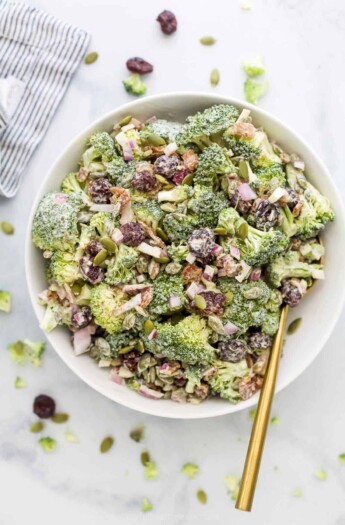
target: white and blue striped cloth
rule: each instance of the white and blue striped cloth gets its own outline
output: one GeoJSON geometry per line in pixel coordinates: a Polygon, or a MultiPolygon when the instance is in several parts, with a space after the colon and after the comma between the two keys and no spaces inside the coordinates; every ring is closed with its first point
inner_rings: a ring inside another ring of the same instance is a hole
{"type": "Polygon", "coordinates": [[[89,36],[86,32],[57,19],[52,16],[29,5],[12,2],[11,0],[0,0],[0,194],[10,198],[16,193],[28,161],[43,137],[78,65],[85,53],[88,44],[89,36]]]}

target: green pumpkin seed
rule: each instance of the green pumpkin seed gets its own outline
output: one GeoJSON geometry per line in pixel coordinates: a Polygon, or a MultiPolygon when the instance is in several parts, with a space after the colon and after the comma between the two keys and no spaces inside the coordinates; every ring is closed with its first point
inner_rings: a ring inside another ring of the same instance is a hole
{"type": "Polygon", "coordinates": [[[114,443],[114,438],[110,436],[104,438],[100,445],[100,452],[103,453],[107,453],[112,447],[114,443]]]}
{"type": "Polygon", "coordinates": [[[169,257],[163,256],[162,257],[156,258],[155,257],[155,261],[160,262],[158,263],[164,264],[170,262],[170,261],[169,257]]]}
{"type": "Polygon", "coordinates": [[[96,266],[98,266],[104,262],[108,255],[108,253],[106,249],[102,249],[95,257],[93,263],[96,266]]]}
{"type": "Polygon", "coordinates": [[[210,36],[202,36],[204,37],[200,38],[200,42],[202,45],[209,46],[214,45],[216,43],[216,39],[214,37],[210,36]]]}
{"type": "Polygon", "coordinates": [[[55,413],[51,418],[52,421],[56,423],[64,423],[68,421],[69,417],[70,416],[66,413],[55,413]]]}
{"type": "Polygon", "coordinates": [[[294,334],[297,330],[301,324],[302,320],[302,318],[298,318],[296,319],[290,323],[287,329],[287,333],[290,335],[294,334]]]}
{"type": "Polygon", "coordinates": [[[150,462],[150,453],[146,450],[142,452],[140,457],[142,465],[145,466],[150,462]]]}
{"type": "Polygon", "coordinates": [[[127,346],[126,346],[122,348],[118,351],[118,354],[121,355],[125,354],[131,351],[132,349],[133,351],[134,345],[129,345],[127,346]]]}
{"type": "Polygon", "coordinates": [[[109,237],[105,236],[100,239],[100,241],[101,243],[108,252],[108,253],[113,254],[114,254],[116,250],[116,246],[115,242],[109,237]]]}
{"type": "Polygon", "coordinates": [[[226,229],[221,227],[216,227],[218,228],[214,228],[214,230],[213,230],[216,235],[220,235],[223,236],[227,235],[227,231],[226,229]]]}
{"type": "Polygon", "coordinates": [[[1,225],[1,229],[3,232],[4,233],[8,235],[11,235],[15,232],[14,227],[10,222],[6,221],[2,221],[0,224],[1,225]]]}
{"type": "Polygon", "coordinates": [[[156,232],[157,236],[161,238],[163,241],[167,242],[169,238],[168,237],[164,230],[159,227],[157,227],[156,232]]]}
{"type": "Polygon", "coordinates": [[[229,291],[224,294],[225,295],[226,303],[226,304],[230,304],[232,302],[234,295],[233,293],[229,291]]]}
{"type": "Polygon", "coordinates": [[[85,64],[87,64],[89,65],[93,63],[97,60],[99,56],[97,52],[92,52],[85,56],[84,60],[85,64]]]}
{"type": "Polygon", "coordinates": [[[213,87],[217,86],[220,80],[220,75],[219,70],[215,68],[215,69],[212,70],[210,76],[210,82],[213,87]]]}
{"type": "Polygon", "coordinates": [[[158,135],[154,134],[150,134],[146,139],[146,141],[149,145],[156,146],[161,146],[166,145],[166,141],[161,137],[158,135]]]}
{"type": "Polygon", "coordinates": [[[145,350],[144,344],[140,339],[137,344],[137,348],[140,353],[143,353],[145,350]]]}
{"type": "Polygon", "coordinates": [[[129,115],[125,117],[119,122],[119,126],[122,127],[128,124],[129,124],[132,119],[132,117],[133,116],[129,115]]]}
{"type": "Polygon", "coordinates": [[[139,426],[132,430],[129,435],[132,440],[136,442],[140,442],[143,438],[144,436],[144,425],[139,425],[139,426]]]}
{"type": "Polygon", "coordinates": [[[196,295],[194,299],[195,304],[197,308],[202,310],[206,309],[207,305],[206,300],[200,295],[196,295]]]}
{"type": "Polygon", "coordinates": [[[237,232],[239,236],[242,240],[246,238],[247,238],[248,234],[248,224],[245,222],[239,226],[239,227],[237,232]]]}
{"type": "Polygon", "coordinates": [[[79,295],[81,291],[82,288],[80,284],[78,283],[74,283],[71,288],[74,295],[79,295]]]}
{"type": "Polygon", "coordinates": [[[197,498],[201,504],[206,504],[207,502],[207,494],[201,489],[200,488],[197,492],[197,498]]]}
{"type": "Polygon", "coordinates": [[[250,167],[248,161],[241,159],[239,162],[239,176],[243,179],[247,181],[249,178],[250,167]]]}
{"type": "Polygon", "coordinates": [[[143,153],[143,158],[147,158],[151,156],[153,152],[150,148],[149,150],[145,150],[143,153]]]}
{"type": "Polygon", "coordinates": [[[188,174],[184,179],[183,178],[182,185],[192,185],[193,180],[194,176],[194,173],[192,173],[188,174]]]}
{"type": "Polygon", "coordinates": [[[149,319],[147,319],[144,324],[144,331],[146,335],[148,335],[154,330],[154,326],[153,322],[149,319]]]}
{"type": "Polygon", "coordinates": [[[30,427],[30,432],[34,433],[38,433],[42,431],[44,427],[44,426],[43,422],[39,421],[32,423],[30,427]]]}

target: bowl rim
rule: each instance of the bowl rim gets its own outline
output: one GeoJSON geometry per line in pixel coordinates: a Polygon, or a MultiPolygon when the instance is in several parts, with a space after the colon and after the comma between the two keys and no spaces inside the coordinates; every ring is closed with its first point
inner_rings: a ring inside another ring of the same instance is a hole
{"type": "MultiPolygon", "coordinates": [[[[36,317],[40,322],[38,301],[34,291],[30,274],[29,253],[32,248],[31,233],[32,222],[36,208],[43,194],[43,188],[58,165],[73,145],[77,143],[87,134],[117,113],[134,110],[137,106],[157,100],[163,101],[172,97],[186,99],[195,97],[208,99],[212,98],[212,104],[230,104],[250,110],[276,124],[294,136],[301,145],[317,162],[325,173],[327,180],[333,191],[337,194],[337,189],[328,169],[323,161],[307,141],[303,138],[292,128],[279,118],[267,111],[243,100],[222,94],[203,91],[173,91],[149,96],[125,103],[107,112],[99,117],[81,131],[71,140],[67,144],[47,171],[40,184],[30,210],[25,240],[25,275],[30,298],[36,317]]],[[[173,419],[205,419],[234,413],[256,405],[258,401],[258,393],[246,401],[242,401],[237,404],[225,403],[219,403],[219,407],[214,407],[209,414],[198,414],[197,408],[194,413],[178,414],[170,414],[162,405],[153,399],[149,409],[136,407],[135,401],[121,399],[121,395],[110,395],[107,388],[95,384],[89,377],[85,377],[78,367],[66,360],[64,353],[57,349],[53,341],[52,333],[43,332],[48,341],[54,350],[69,368],[84,382],[99,393],[121,405],[139,412],[155,416],[173,419]]],[[[276,388],[275,395],[292,383],[307,369],[320,353],[333,331],[340,317],[345,301],[345,285],[338,297],[337,308],[332,319],[319,341],[317,353],[311,355],[305,360],[304,365],[297,371],[293,377],[288,377],[276,388]]],[[[337,222],[341,222],[345,228],[345,208],[340,198],[338,204],[337,222]]]]}

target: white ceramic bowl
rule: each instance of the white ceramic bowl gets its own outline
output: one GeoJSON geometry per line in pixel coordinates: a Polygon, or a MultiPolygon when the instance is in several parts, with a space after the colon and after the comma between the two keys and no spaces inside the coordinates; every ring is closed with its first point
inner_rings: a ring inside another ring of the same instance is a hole
{"type": "MultiPolygon", "coordinates": [[[[229,103],[241,108],[250,108],[254,123],[257,127],[261,126],[288,152],[296,152],[305,160],[307,176],[331,201],[337,215],[336,221],[328,226],[323,237],[326,248],[326,280],[318,283],[311,294],[306,297],[298,308],[290,311],[290,320],[299,317],[303,317],[303,322],[297,333],[287,338],[277,382],[277,392],[283,389],[308,367],[321,350],[331,333],[341,312],[345,294],[345,283],[343,277],[343,256],[345,252],[345,222],[342,204],[328,171],[316,154],[300,137],[278,119],[259,108],[235,99],[207,93],[188,92],[167,94],[143,98],[122,106],[100,118],[75,138],[67,147],[49,171],[43,182],[33,205],[28,227],[26,246],[26,274],[30,296],[39,321],[43,318],[44,308],[37,303],[37,294],[46,287],[43,258],[41,252],[32,245],[30,233],[33,215],[39,201],[46,192],[57,190],[63,177],[69,172],[75,169],[84,149],[87,138],[96,130],[110,130],[115,122],[130,114],[143,121],[153,115],[162,118],[172,119],[183,122],[186,117],[217,103],[229,103]]],[[[119,386],[108,379],[108,371],[97,367],[94,361],[86,355],[76,357],[73,352],[68,330],[60,327],[45,336],[66,364],[83,380],[93,388],[113,400],[127,407],[149,414],[172,418],[203,418],[232,413],[249,407],[257,403],[258,395],[236,405],[218,399],[210,399],[196,406],[189,404],[180,404],[166,400],[149,400],[123,386],[119,386]]]]}

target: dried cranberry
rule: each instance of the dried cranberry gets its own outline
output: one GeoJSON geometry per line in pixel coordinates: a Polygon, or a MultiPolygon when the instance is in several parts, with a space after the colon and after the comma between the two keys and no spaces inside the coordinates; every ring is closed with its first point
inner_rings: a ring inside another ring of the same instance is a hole
{"type": "Polygon", "coordinates": [[[175,16],[172,12],[168,10],[165,10],[159,14],[156,20],[160,23],[161,29],[163,33],[169,35],[176,31],[177,27],[177,20],[175,16]]]}
{"type": "Polygon", "coordinates": [[[183,167],[182,168],[177,170],[174,175],[173,174],[172,181],[177,185],[181,185],[184,178],[188,175],[188,171],[187,168],[183,167]]]}
{"type": "MultiPolygon", "coordinates": [[[[206,302],[206,308],[201,311],[205,314],[210,315],[214,314],[218,315],[222,315],[225,303],[225,297],[222,293],[218,292],[210,291],[205,291],[198,294],[204,298],[206,302]]],[[[193,301],[192,304],[193,306],[193,301]]]]}
{"type": "Polygon", "coordinates": [[[297,204],[298,204],[300,199],[299,198],[296,192],[290,188],[286,188],[286,193],[287,191],[289,198],[289,202],[288,200],[287,205],[290,209],[291,210],[293,210],[297,204]]]}
{"type": "Polygon", "coordinates": [[[128,70],[134,73],[144,74],[151,73],[153,70],[153,65],[143,59],[139,57],[134,57],[127,60],[126,65],[128,70]]]}
{"type": "Polygon", "coordinates": [[[201,228],[194,231],[188,240],[189,248],[192,254],[199,258],[203,263],[208,264],[212,262],[215,257],[212,251],[214,246],[215,236],[213,231],[209,228],[201,228]]]}
{"type": "Polygon", "coordinates": [[[257,228],[261,230],[268,230],[276,225],[278,221],[279,217],[279,210],[276,205],[271,203],[267,200],[262,200],[258,205],[255,214],[255,219],[257,228]]]}
{"type": "Polygon", "coordinates": [[[142,242],[143,242],[146,236],[145,230],[141,224],[133,222],[129,222],[121,226],[121,231],[123,235],[123,243],[129,246],[138,246],[142,242]]]}
{"type": "Polygon", "coordinates": [[[49,418],[54,415],[55,411],[55,401],[51,397],[47,395],[42,394],[37,396],[34,400],[33,407],[33,411],[39,418],[44,419],[49,418]]]}
{"type": "Polygon", "coordinates": [[[218,349],[220,360],[234,363],[239,361],[243,359],[248,350],[248,348],[245,342],[241,340],[233,340],[227,339],[227,340],[220,342],[218,349]]]}
{"type": "Polygon", "coordinates": [[[140,354],[136,351],[134,350],[124,354],[123,359],[123,364],[132,372],[136,371],[139,359],[140,359],[140,354]]]}
{"type": "Polygon", "coordinates": [[[102,244],[98,241],[97,240],[93,240],[86,246],[85,251],[86,253],[92,257],[95,257],[103,248],[102,244]]]}
{"type": "Polygon", "coordinates": [[[89,325],[92,320],[92,315],[91,310],[89,306],[85,306],[79,307],[77,306],[74,310],[72,314],[72,324],[74,327],[79,329],[89,325]]]}
{"type": "Polygon", "coordinates": [[[178,169],[182,164],[180,159],[176,156],[161,155],[161,156],[157,158],[154,164],[154,169],[155,173],[159,174],[169,179],[172,178],[178,169]]]}
{"type": "Polygon", "coordinates": [[[240,214],[245,215],[249,214],[250,211],[252,206],[252,201],[243,201],[238,191],[236,190],[234,194],[230,199],[230,203],[232,207],[236,209],[240,214]]]}
{"type": "Polygon", "coordinates": [[[108,179],[102,177],[91,182],[90,181],[89,190],[90,196],[93,202],[100,204],[109,204],[113,193],[109,190],[112,186],[108,179]]]}
{"type": "Polygon", "coordinates": [[[158,182],[153,172],[152,164],[147,163],[141,163],[136,166],[136,172],[131,181],[133,186],[140,191],[148,192],[153,190],[158,187],[158,182]]]}
{"type": "Polygon", "coordinates": [[[252,334],[249,338],[249,343],[251,347],[252,348],[256,350],[269,349],[271,349],[272,345],[272,337],[269,335],[261,332],[257,332],[252,334]]]}
{"type": "Polygon", "coordinates": [[[184,387],[187,382],[186,377],[185,379],[182,375],[181,377],[175,377],[174,380],[174,384],[178,387],[184,387]]]}
{"type": "Polygon", "coordinates": [[[281,290],[283,301],[284,303],[289,305],[291,307],[296,307],[302,299],[303,295],[299,287],[290,280],[284,280],[282,284],[281,290]]]}
{"type": "Polygon", "coordinates": [[[101,282],[104,278],[104,271],[101,267],[93,265],[91,260],[89,256],[85,256],[80,259],[79,263],[80,271],[84,279],[92,284],[96,284],[101,282]]]}

